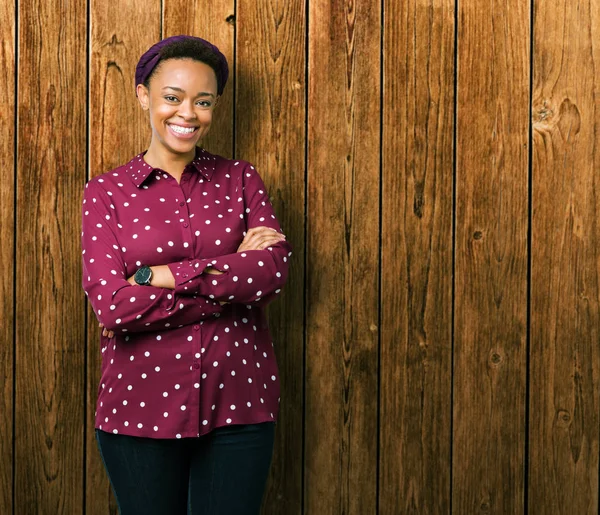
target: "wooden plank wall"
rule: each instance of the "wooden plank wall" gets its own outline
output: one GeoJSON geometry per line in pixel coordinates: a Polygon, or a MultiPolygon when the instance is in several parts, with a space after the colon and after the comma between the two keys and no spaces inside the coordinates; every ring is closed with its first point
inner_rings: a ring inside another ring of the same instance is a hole
{"type": "Polygon", "coordinates": [[[597,36],[600,26],[600,4],[592,0],[552,0],[534,4],[534,79],[532,87],[532,122],[533,127],[531,257],[530,383],[532,420],[529,426],[530,458],[529,488],[541,494],[528,497],[531,514],[560,513],[598,513],[599,462],[600,302],[600,175],[600,41],[597,36]]]}
{"type": "Polygon", "coordinates": [[[452,382],[452,361],[453,187],[455,4],[452,0],[435,0],[426,6],[416,0],[404,3],[387,1],[384,9],[382,143],[382,205],[381,248],[380,432],[379,507],[382,514],[441,514],[450,512],[452,382]]]}
{"type": "Polygon", "coordinates": [[[78,192],[86,176],[86,34],[82,28],[86,26],[86,4],[59,0],[53,3],[36,0],[18,3],[16,98],[17,117],[15,235],[16,272],[15,276],[14,363],[14,431],[13,508],[15,513],[38,513],[41,507],[47,513],[72,513],[81,511],[84,497],[83,457],[85,450],[83,424],[85,409],[85,306],[81,298],[80,264],[78,192]]]}
{"type": "Polygon", "coordinates": [[[455,205],[455,298],[453,401],[452,476],[453,507],[459,513],[518,513],[524,502],[525,479],[524,475],[526,407],[525,386],[527,339],[527,282],[529,75],[529,5],[517,0],[510,0],[502,5],[490,1],[486,9],[467,2],[458,3],[457,94],[455,205]]]}
{"type": "Polygon", "coordinates": [[[16,45],[15,16],[15,2],[7,1],[0,5],[0,92],[0,134],[4,135],[0,140],[0,154],[2,162],[0,169],[0,242],[0,271],[0,351],[0,507],[7,513],[12,513],[13,495],[14,417],[14,322],[14,276],[15,158],[16,127],[15,88],[15,49],[16,45]]]}
{"type": "Polygon", "coordinates": [[[510,0],[504,3],[449,0],[126,0],[74,2],[63,0],[5,0],[0,7],[0,130],[0,181],[0,514],[114,514],[118,512],[94,442],[93,415],[99,371],[98,327],[81,289],[79,237],[81,193],[86,180],[123,162],[148,146],[150,129],[135,99],[133,77],[138,56],[159,38],[181,33],[200,35],[216,43],[229,59],[232,73],[206,146],[211,151],[252,161],[265,180],[286,234],[296,250],[285,294],[269,310],[282,378],[281,412],[273,464],[264,503],[264,514],[585,514],[598,513],[600,434],[600,47],[600,3],[593,0],[510,0]]]}

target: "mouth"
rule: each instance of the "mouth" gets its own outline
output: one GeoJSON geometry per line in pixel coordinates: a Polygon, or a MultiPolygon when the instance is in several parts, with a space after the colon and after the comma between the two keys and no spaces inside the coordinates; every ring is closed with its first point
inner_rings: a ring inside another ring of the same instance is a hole
{"type": "Polygon", "coordinates": [[[193,126],[185,126],[174,124],[167,123],[167,126],[171,134],[180,139],[193,139],[198,131],[199,127],[193,126]]]}

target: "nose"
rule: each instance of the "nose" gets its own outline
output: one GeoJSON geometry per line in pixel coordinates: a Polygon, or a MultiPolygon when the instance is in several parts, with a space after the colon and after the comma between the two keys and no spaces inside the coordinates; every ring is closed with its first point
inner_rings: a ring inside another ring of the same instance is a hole
{"type": "Polygon", "coordinates": [[[193,103],[190,101],[185,101],[180,104],[178,112],[179,116],[185,120],[192,120],[196,118],[195,112],[193,108],[193,103]]]}

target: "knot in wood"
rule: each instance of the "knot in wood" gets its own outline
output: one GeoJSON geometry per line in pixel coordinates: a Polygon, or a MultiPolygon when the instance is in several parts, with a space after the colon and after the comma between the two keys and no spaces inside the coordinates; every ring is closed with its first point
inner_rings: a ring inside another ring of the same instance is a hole
{"type": "Polygon", "coordinates": [[[492,367],[497,367],[501,365],[503,361],[503,357],[502,353],[496,350],[491,350],[489,354],[489,365],[492,367]]]}
{"type": "Polygon", "coordinates": [[[578,108],[569,98],[565,98],[560,107],[558,121],[558,128],[564,141],[569,141],[580,132],[581,126],[581,116],[578,108]]]}
{"type": "Polygon", "coordinates": [[[552,109],[550,100],[544,99],[541,105],[534,107],[534,113],[533,118],[535,122],[540,123],[546,124],[553,120],[554,114],[554,110],[552,109]]]}
{"type": "Polygon", "coordinates": [[[557,425],[565,427],[566,426],[570,425],[571,420],[571,416],[568,410],[558,410],[557,413],[557,425]]]}

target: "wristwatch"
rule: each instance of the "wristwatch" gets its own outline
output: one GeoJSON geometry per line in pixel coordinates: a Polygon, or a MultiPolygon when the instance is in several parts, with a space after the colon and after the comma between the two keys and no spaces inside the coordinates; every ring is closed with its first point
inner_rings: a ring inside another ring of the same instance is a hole
{"type": "Polygon", "coordinates": [[[139,285],[146,286],[150,284],[152,277],[152,269],[148,266],[143,266],[138,269],[134,275],[134,281],[139,285]]]}

